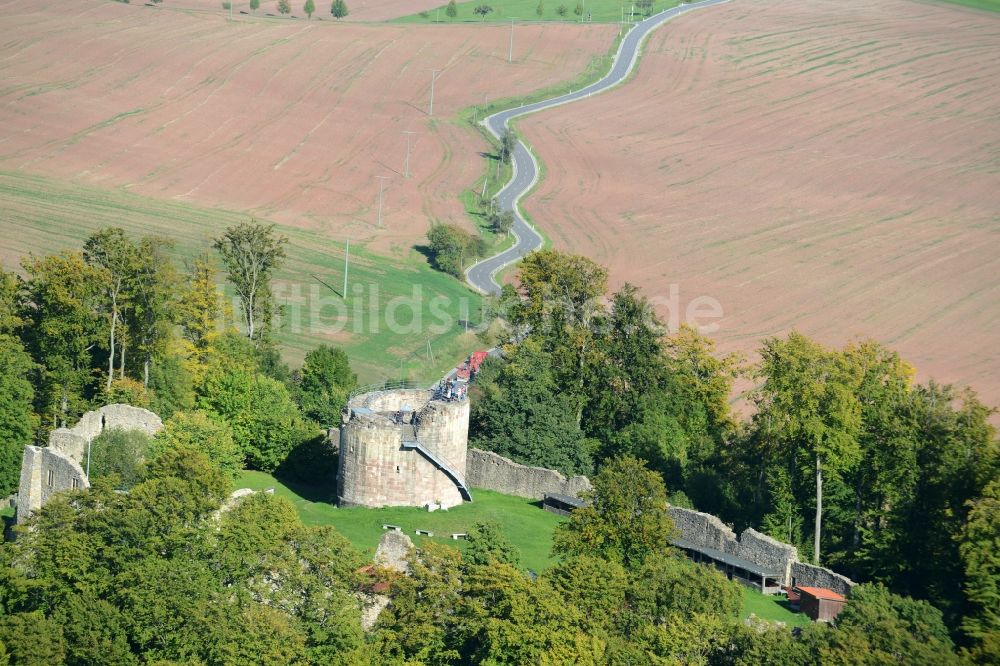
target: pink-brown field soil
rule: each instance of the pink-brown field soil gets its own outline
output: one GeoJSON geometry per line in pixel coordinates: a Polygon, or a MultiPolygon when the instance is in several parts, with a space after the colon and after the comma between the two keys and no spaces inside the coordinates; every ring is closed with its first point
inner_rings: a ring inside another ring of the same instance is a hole
{"type": "Polygon", "coordinates": [[[681,310],[698,295],[717,299],[724,312],[715,335],[722,349],[752,352],[763,338],[796,329],[837,346],[856,336],[872,337],[893,347],[918,368],[918,378],[972,385],[990,405],[1000,403],[1000,15],[948,6],[893,0],[770,0],[762,2],[739,1],[691,13],[665,25],[651,37],[634,78],[612,92],[521,120],[518,125],[548,169],[544,182],[522,205],[559,248],[585,254],[610,267],[613,285],[634,282],[652,297],[669,300],[671,283],[679,286],[681,310]]]}
{"type": "Polygon", "coordinates": [[[576,75],[612,45],[614,26],[536,25],[519,28],[519,58],[507,64],[508,29],[503,26],[414,26],[257,19],[226,20],[224,13],[166,10],[95,0],[76,1],[0,1],[5,38],[0,46],[0,171],[18,171],[198,205],[244,212],[282,224],[316,230],[340,241],[346,234],[377,251],[405,250],[422,239],[432,220],[468,223],[456,195],[481,177],[485,142],[470,126],[455,120],[458,111],[484,99],[523,94],[576,75]],[[379,176],[386,176],[382,230],[376,228],[379,176]],[[411,179],[403,179],[406,140],[403,131],[412,131],[411,179]],[[436,80],[433,118],[428,116],[432,67],[442,70],[436,80]]]}

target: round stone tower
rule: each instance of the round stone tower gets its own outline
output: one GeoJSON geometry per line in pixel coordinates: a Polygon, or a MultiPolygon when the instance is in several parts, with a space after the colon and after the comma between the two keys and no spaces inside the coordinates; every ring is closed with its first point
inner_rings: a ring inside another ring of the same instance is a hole
{"type": "Polygon", "coordinates": [[[465,482],[468,428],[470,409],[468,399],[448,400],[430,390],[401,389],[371,392],[354,397],[344,409],[340,438],[338,486],[338,503],[343,506],[421,506],[432,504],[447,508],[472,499],[465,482]]]}

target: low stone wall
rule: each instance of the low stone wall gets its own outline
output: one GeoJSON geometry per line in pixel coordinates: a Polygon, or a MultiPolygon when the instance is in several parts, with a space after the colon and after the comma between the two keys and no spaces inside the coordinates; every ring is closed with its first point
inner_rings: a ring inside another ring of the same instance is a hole
{"type": "Polygon", "coordinates": [[[794,562],[791,567],[791,575],[794,585],[827,588],[842,595],[847,596],[851,589],[855,584],[851,579],[825,568],[801,562],[794,562]]]}
{"type": "Polygon", "coordinates": [[[545,493],[553,493],[579,497],[582,493],[591,489],[590,481],[584,476],[575,476],[568,479],[557,471],[544,468],[521,465],[495,453],[469,448],[467,459],[467,482],[469,486],[532,499],[542,499],[545,493]]]}

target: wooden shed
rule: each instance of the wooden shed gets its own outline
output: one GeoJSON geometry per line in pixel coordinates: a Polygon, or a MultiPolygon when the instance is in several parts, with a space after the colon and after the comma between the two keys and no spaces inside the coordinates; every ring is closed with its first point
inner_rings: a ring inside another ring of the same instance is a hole
{"type": "Polygon", "coordinates": [[[831,621],[841,612],[848,600],[843,596],[827,588],[797,586],[792,589],[800,595],[800,610],[814,621],[831,621]]]}

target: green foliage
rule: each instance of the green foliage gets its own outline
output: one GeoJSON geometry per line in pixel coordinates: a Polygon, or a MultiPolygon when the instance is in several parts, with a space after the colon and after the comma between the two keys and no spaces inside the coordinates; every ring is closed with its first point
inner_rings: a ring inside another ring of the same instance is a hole
{"type": "Polygon", "coordinates": [[[478,255],[483,249],[483,240],[458,226],[449,224],[438,224],[431,227],[427,234],[430,254],[434,265],[437,269],[457,277],[461,277],[466,265],[467,261],[478,255]]]}
{"type": "Polygon", "coordinates": [[[230,424],[235,439],[243,454],[245,463],[255,469],[271,471],[277,468],[295,446],[317,434],[316,429],[303,421],[285,385],[271,378],[245,368],[233,367],[228,369],[216,366],[209,370],[200,391],[198,406],[219,416],[230,424]]]}
{"type": "Polygon", "coordinates": [[[357,386],[357,376],[351,369],[347,354],[341,349],[326,345],[322,345],[306,354],[301,371],[298,386],[298,400],[304,415],[326,427],[339,427],[341,423],[341,412],[346,403],[349,392],[357,386]]]}
{"type": "Polygon", "coordinates": [[[110,385],[102,394],[102,401],[106,404],[126,404],[137,407],[150,408],[152,398],[149,392],[140,382],[127,378],[113,380],[110,385]]]}
{"type": "Polygon", "coordinates": [[[363,561],[347,542],[327,528],[305,528],[285,501],[262,493],[248,497],[218,516],[214,515],[229,491],[224,475],[198,452],[170,450],[149,465],[145,478],[127,494],[117,493],[99,482],[87,492],[57,496],[32,518],[31,529],[0,549],[0,598],[3,604],[0,639],[15,663],[41,664],[64,663],[238,663],[361,664],[364,651],[355,572],[363,561]]]}
{"type": "Polygon", "coordinates": [[[561,17],[566,17],[568,13],[568,9],[565,4],[560,4],[557,8],[557,14],[561,17]]]}
{"type": "Polygon", "coordinates": [[[583,6],[582,2],[577,2],[574,8],[573,13],[577,16],[582,16],[583,12],[583,6]]]}
{"type": "MultiPolygon", "coordinates": [[[[258,342],[270,331],[272,318],[277,312],[270,284],[273,274],[282,264],[286,256],[285,249],[288,239],[275,233],[273,225],[259,224],[252,221],[227,228],[226,233],[214,241],[213,246],[219,254],[227,273],[228,278],[240,300],[242,317],[248,339],[258,342]]],[[[279,0],[278,9],[283,15],[291,12],[288,0],[279,0]]]]}
{"type": "Polygon", "coordinates": [[[631,610],[653,623],[659,622],[668,616],[678,614],[688,618],[705,615],[735,618],[742,605],[742,591],[738,583],[731,581],[713,567],[696,564],[679,555],[647,558],[635,575],[635,582],[629,596],[631,610]]]}
{"type": "Polygon", "coordinates": [[[19,483],[21,462],[25,445],[31,444],[37,419],[32,410],[34,389],[30,380],[36,375],[37,368],[20,341],[14,337],[0,333],[0,496],[6,496],[16,491],[19,483]]]}
{"type": "Polygon", "coordinates": [[[598,633],[613,628],[619,624],[627,607],[627,598],[630,588],[630,580],[622,564],[589,555],[575,555],[563,559],[543,574],[543,580],[555,590],[570,604],[577,608],[581,613],[585,627],[589,632],[598,633]]]}
{"type": "Polygon", "coordinates": [[[315,5],[314,0],[306,0],[303,6],[303,12],[306,13],[308,18],[311,19],[312,14],[315,12],[315,5]]]}
{"type": "Polygon", "coordinates": [[[483,21],[485,21],[486,15],[493,12],[493,9],[490,5],[483,4],[476,6],[472,13],[482,17],[483,21]]]}
{"type": "Polygon", "coordinates": [[[254,12],[258,9],[259,9],[260,4],[260,0],[250,0],[249,3],[249,7],[252,12],[254,12]]]}
{"type": "Polygon", "coordinates": [[[331,7],[331,13],[335,18],[340,19],[346,17],[349,12],[348,7],[345,0],[333,0],[331,7]]]}
{"type": "Polygon", "coordinates": [[[557,529],[554,540],[554,552],[569,555],[592,555],[623,564],[627,568],[638,567],[650,556],[661,557],[670,551],[669,541],[674,531],[673,522],[668,513],[666,491],[661,477],[646,468],[643,462],[627,455],[607,461],[593,480],[593,490],[584,495],[590,504],[572,512],[569,520],[557,529]]]}
{"type": "Polygon", "coordinates": [[[540,18],[544,15],[544,0],[539,0],[538,4],[535,10],[536,15],[540,18]]]}
{"type": "Polygon", "coordinates": [[[177,355],[169,353],[157,359],[150,368],[149,387],[152,391],[150,398],[150,409],[163,418],[168,418],[177,412],[193,410],[195,402],[194,379],[181,358],[177,355]]]}
{"type": "Polygon", "coordinates": [[[284,479],[319,487],[328,487],[332,479],[336,479],[338,468],[337,451],[326,432],[314,431],[311,437],[308,432],[303,432],[303,439],[296,444],[277,468],[275,473],[284,479]]]}
{"type": "Polygon", "coordinates": [[[277,9],[281,15],[290,14],[291,8],[289,0],[277,0],[277,9]]]}
{"type": "Polygon", "coordinates": [[[142,473],[143,462],[147,459],[151,445],[151,439],[143,431],[133,430],[107,429],[91,442],[89,467],[91,479],[114,476],[117,489],[127,490],[138,482],[142,473]]]}
{"type": "Polygon", "coordinates": [[[590,473],[592,466],[590,455],[585,439],[575,420],[576,401],[557,383],[552,367],[551,356],[542,351],[537,341],[530,340],[517,347],[506,362],[486,361],[476,380],[480,397],[473,402],[470,428],[472,445],[499,453],[520,463],[557,469],[568,475],[590,473]]]}
{"type": "Polygon", "coordinates": [[[100,230],[88,238],[84,244],[84,260],[96,269],[102,296],[101,308],[108,318],[107,330],[109,338],[107,350],[108,356],[108,367],[105,386],[109,389],[114,375],[114,363],[116,359],[116,343],[123,344],[116,336],[121,334],[120,323],[124,323],[124,310],[129,309],[132,292],[132,285],[139,266],[139,250],[126,235],[124,229],[108,227],[100,230]]]}
{"type": "Polygon", "coordinates": [[[504,564],[516,567],[519,561],[519,554],[516,549],[505,536],[500,525],[495,522],[490,521],[476,523],[467,534],[469,545],[464,554],[465,559],[470,565],[485,566],[496,564],[504,564]]]}
{"type": "Polygon", "coordinates": [[[21,316],[22,305],[22,291],[23,285],[21,280],[14,272],[5,272],[0,264],[0,335],[13,335],[21,326],[24,322],[21,316]]]}
{"type": "Polygon", "coordinates": [[[11,614],[0,618],[0,645],[4,646],[10,662],[15,665],[36,666],[47,666],[64,662],[66,655],[66,645],[61,625],[46,618],[43,613],[36,611],[11,614]]]}
{"type": "Polygon", "coordinates": [[[857,439],[861,424],[861,407],[855,393],[860,381],[857,369],[843,354],[829,351],[794,331],[784,340],[773,338],[764,342],[760,372],[767,380],[757,392],[755,400],[757,408],[755,416],[763,440],[771,450],[770,456],[792,468],[799,457],[815,461],[816,497],[816,514],[814,526],[813,562],[820,563],[822,517],[822,484],[824,471],[836,473],[852,468],[861,459],[861,450],[857,439]]]}
{"type": "Polygon", "coordinates": [[[509,128],[504,131],[499,140],[498,155],[501,162],[508,164],[512,161],[514,152],[518,142],[518,140],[514,132],[509,128]]]}
{"type": "Polygon", "coordinates": [[[235,443],[232,429],[226,421],[219,419],[212,419],[205,411],[177,412],[165,421],[163,429],[155,436],[150,456],[156,458],[167,450],[198,450],[233,479],[241,469],[242,457],[241,449],[235,443]]]}
{"type": "Polygon", "coordinates": [[[445,11],[447,18],[454,19],[457,15],[457,8],[455,0],[449,0],[445,11]]]}
{"type": "Polygon", "coordinates": [[[835,620],[838,629],[859,629],[866,638],[871,649],[888,661],[895,661],[904,655],[913,663],[958,663],[953,654],[953,645],[942,619],[941,612],[926,602],[914,600],[891,593],[883,585],[860,585],[852,589],[848,603],[835,620]]]}
{"type": "Polygon", "coordinates": [[[100,270],[87,264],[81,252],[65,252],[40,258],[30,257],[22,262],[28,277],[25,287],[25,343],[35,360],[44,360],[45,368],[40,385],[36,387],[37,409],[44,422],[53,427],[65,425],[83,412],[93,388],[91,349],[104,339],[103,319],[98,315],[103,276],[100,270]]]}
{"type": "Polygon", "coordinates": [[[981,498],[971,501],[968,518],[959,538],[959,549],[965,573],[965,597],[971,608],[961,625],[964,634],[980,646],[1000,641],[1000,479],[994,479],[985,489],[981,498]]]}

